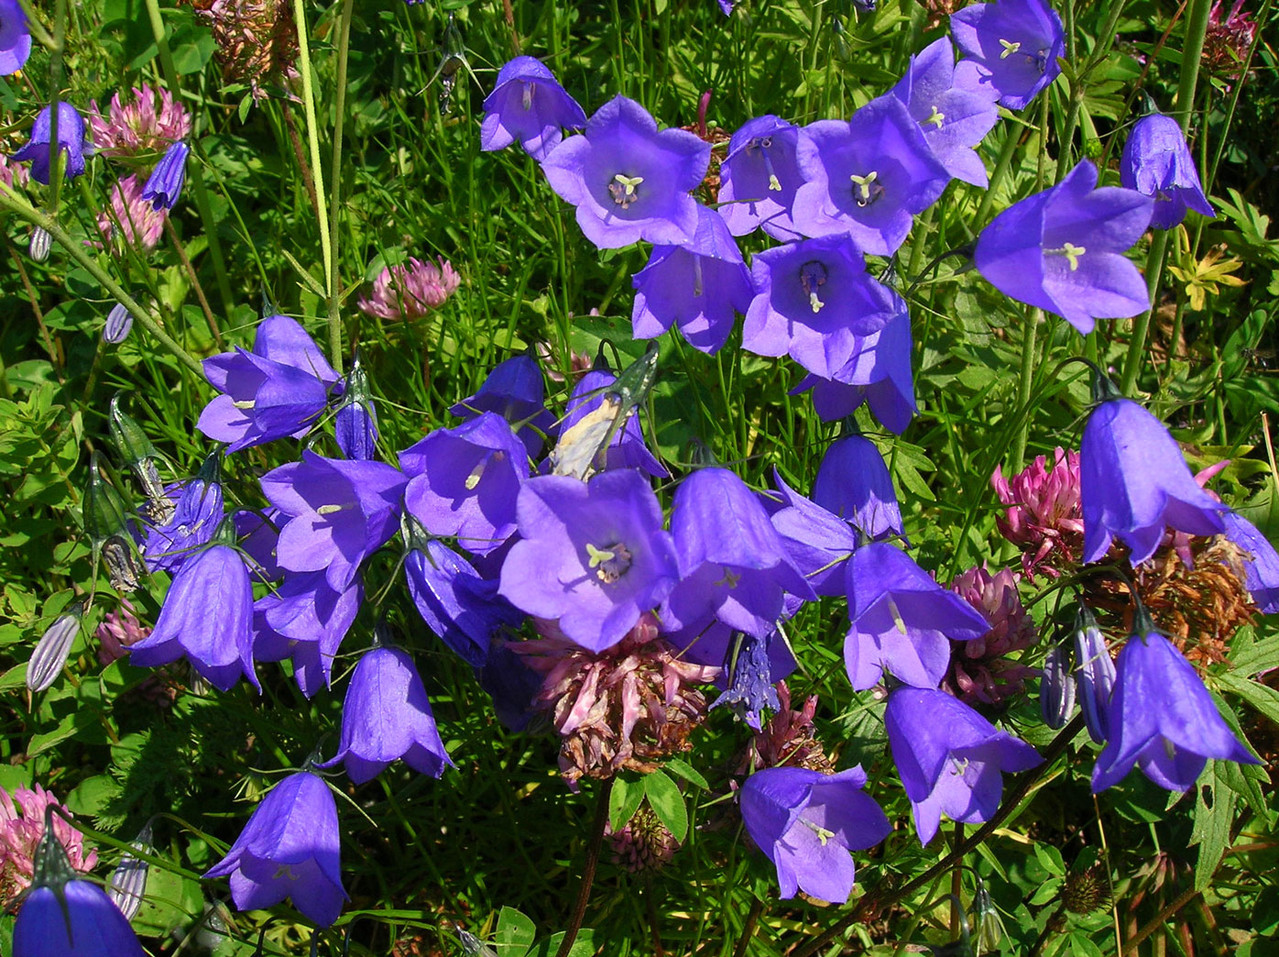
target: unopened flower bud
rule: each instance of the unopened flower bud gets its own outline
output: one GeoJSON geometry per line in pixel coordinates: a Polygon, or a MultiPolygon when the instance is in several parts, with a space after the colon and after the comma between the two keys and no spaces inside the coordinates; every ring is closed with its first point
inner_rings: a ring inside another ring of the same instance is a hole
{"type": "Polygon", "coordinates": [[[131,509],[127,508],[118,491],[102,477],[99,467],[99,459],[96,451],[91,457],[89,473],[82,504],[83,525],[90,538],[95,554],[100,552],[104,542],[114,536],[124,536],[128,534],[127,523],[131,509]]]}
{"type": "Polygon", "coordinates": [[[83,613],[83,603],[76,601],[52,623],[38,643],[28,663],[26,674],[26,685],[32,692],[42,692],[51,686],[65,665],[83,613]]]}
{"type": "MultiPolygon", "coordinates": [[[[150,864],[127,852],[111,875],[107,889],[107,895],[128,920],[132,920],[142,903],[150,864]]],[[[131,844],[132,848],[145,853],[155,853],[151,843],[151,827],[148,823],[131,844]]]]}
{"type": "Polygon", "coordinates": [[[375,459],[378,433],[376,412],[366,376],[357,355],[352,368],[347,377],[345,397],[335,416],[335,435],[338,446],[346,457],[351,460],[368,461],[375,459]]]}
{"type": "Polygon", "coordinates": [[[1108,711],[1116,676],[1116,666],[1107,648],[1105,638],[1098,626],[1095,618],[1086,606],[1081,606],[1077,616],[1074,635],[1076,666],[1075,671],[1079,701],[1091,737],[1098,743],[1104,743],[1109,737],[1108,711]]]}
{"type": "Polygon", "coordinates": [[[52,237],[44,228],[37,226],[33,229],[30,240],[29,253],[33,261],[41,263],[47,260],[51,249],[52,237]]]}
{"type": "Polygon", "coordinates": [[[131,330],[133,322],[133,316],[122,303],[116,303],[109,313],[102,334],[103,341],[109,344],[118,344],[124,341],[131,330]]]}
{"type": "Polygon", "coordinates": [[[1069,672],[1069,666],[1066,649],[1060,645],[1054,645],[1049,651],[1045,660],[1040,686],[1040,701],[1043,720],[1051,729],[1061,729],[1069,718],[1074,708],[1076,695],[1075,681],[1069,672]]]}

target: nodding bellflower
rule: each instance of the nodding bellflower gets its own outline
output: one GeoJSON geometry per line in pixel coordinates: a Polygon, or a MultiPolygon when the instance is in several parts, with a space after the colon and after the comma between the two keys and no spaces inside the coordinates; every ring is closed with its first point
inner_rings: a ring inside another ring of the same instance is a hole
{"type": "Polygon", "coordinates": [[[150,525],[140,549],[150,571],[163,570],[172,572],[179,568],[195,550],[207,544],[212,538],[224,516],[224,504],[219,463],[220,455],[216,453],[207,458],[198,475],[180,488],[175,507],[168,521],[150,525]]]}
{"type": "Polygon", "coordinates": [[[1224,532],[1223,507],[1197,484],[1176,441],[1160,421],[1134,401],[1114,397],[1098,404],[1089,415],[1082,437],[1080,456],[1081,503],[1084,529],[1083,563],[1091,563],[1103,558],[1115,537],[1130,548],[1129,561],[1134,567],[1151,557],[1163,538],[1166,526],[1195,535],[1210,536],[1224,532]]]}
{"type": "Polygon", "coordinates": [[[482,102],[485,113],[481,129],[481,149],[487,151],[499,150],[518,140],[527,153],[538,161],[544,160],[561,141],[563,128],[580,129],[586,124],[586,116],[580,105],[566,92],[549,69],[533,56],[518,56],[504,64],[499,71],[494,89],[482,102]]]}
{"type": "Polygon", "coordinates": [[[172,209],[179,197],[185,178],[185,169],[189,148],[185,142],[177,141],[170,145],[152,172],[142,189],[141,198],[150,202],[154,209],[172,209]]]}
{"type": "Polygon", "coordinates": [[[0,0],[0,76],[6,76],[17,72],[22,69],[30,55],[32,42],[25,14],[18,0],[0,0]]]}
{"type": "Polygon", "coordinates": [[[733,236],[742,236],[759,227],[775,239],[786,242],[803,238],[795,228],[791,213],[796,191],[803,180],[797,162],[799,128],[773,115],[766,115],[746,121],[732,136],[726,156],[721,165],[718,214],[722,216],[733,236]]]}
{"type": "Polygon", "coordinates": [[[1254,603],[1263,614],[1279,614],[1279,553],[1260,530],[1233,510],[1228,510],[1221,513],[1226,536],[1248,555],[1243,560],[1246,586],[1254,603]]]}
{"type": "Polygon", "coordinates": [[[266,909],[291,896],[295,908],[320,927],[328,927],[339,917],[346,894],[341,883],[339,824],[335,800],[326,783],[310,771],[299,771],[282,780],[264,797],[224,859],[204,874],[205,878],[229,876],[232,897],[239,911],[266,909]]]}
{"type": "Polygon", "coordinates": [[[749,776],[742,787],[739,798],[743,821],[752,840],[776,867],[781,899],[792,899],[801,888],[806,894],[833,903],[845,903],[851,894],[856,876],[851,852],[876,846],[891,832],[892,826],[876,802],[862,791],[867,779],[860,765],[832,775],[797,767],[768,767],[749,776]]]}
{"type": "MultiPolygon", "coordinates": [[[[604,469],[634,468],[658,478],[669,476],[669,472],[646,446],[637,412],[628,416],[622,427],[615,430],[603,457],[604,469]]],[[[583,375],[574,387],[566,406],[566,413],[559,430],[561,437],[567,435],[573,427],[594,413],[600,412],[608,397],[609,388],[617,382],[617,376],[605,369],[597,368],[583,375]]],[[[561,447],[555,451],[561,453],[561,447]]]]}
{"type": "Polygon", "coordinates": [[[292,659],[294,678],[305,697],[312,697],[320,688],[329,686],[333,661],[358,612],[363,596],[363,588],[357,578],[341,591],[330,587],[324,571],[287,575],[278,589],[263,596],[254,605],[254,659],[261,661],[292,659]]]}
{"type": "Polygon", "coordinates": [[[600,108],[588,121],[584,134],[564,140],[541,164],[553,191],[576,208],[577,222],[589,240],[600,248],[618,248],[643,240],[660,245],[677,245],[693,240],[697,227],[697,202],[688,194],[701,183],[709,164],[710,146],[692,133],[675,129],[658,131],[656,121],[639,103],[619,95],[600,108]]]}
{"type": "Polygon", "coordinates": [[[991,3],[971,4],[950,16],[951,33],[965,60],[975,62],[982,70],[981,82],[988,85],[998,96],[1000,104],[1010,110],[1022,110],[1061,73],[1058,60],[1065,52],[1064,33],[1061,17],[1043,0],[997,0],[991,3]]]}
{"type": "Polygon", "coordinates": [[[1140,237],[1149,224],[1154,202],[1136,191],[1117,187],[1096,188],[1098,169],[1085,159],[1055,186],[1020,201],[999,214],[979,235],[974,257],[977,268],[984,278],[1007,296],[1063,317],[1084,335],[1092,331],[1097,318],[1122,318],[1135,315],[1151,307],[1146,283],[1136,266],[1123,255],[1140,237]]]}
{"type": "Polygon", "coordinates": [[[881,454],[874,443],[861,435],[851,434],[840,438],[829,447],[819,466],[813,489],[813,500],[819,505],[840,516],[862,535],[866,542],[904,534],[903,523],[891,476],[881,454]]]}
{"type": "MultiPolygon", "coordinates": [[[[85,157],[93,154],[93,145],[86,140],[86,124],[79,112],[70,104],[64,101],[57,101],[57,153],[66,152],[65,176],[69,180],[85,173],[85,157]]],[[[52,106],[46,106],[39,113],[34,122],[29,141],[11,156],[14,161],[31,161],[30,176],[43,185],[49,185],[51,176],[52,106]]]]}
{"type": "Polygon", "coordinates": [[[843,519],[792,489],[775,469],[773,478],[779,492],[774,496],[781,502],[771,516],[771,521],[782,537],[787,551],[818,596],[839,597],[846,594],[845,570],[843,565],[860,543],[858,535],[843,519]]]}
{"type": "Polygon", "coordinates": [[[494,412],[508,421],[524,443],[531,458],[537,458],[545,444],[545,438],[555,433],[555,418],[545,407],[545,388],[540,368],[536,359],[524,353],[503,361],[493,368],[476,393],[462,400],[450,408],[450,414],[469,420],[485,412],[494,412]]]}
{"type": "Polygon", "coordinates": [[[1181,223],[1189,209],[1208,217],[1215,217],[1215,211],[1204,194],[1198,172],[1181,128],[1174,118],[1160,113],[1152,113],[1137,120],[1125,142],[1120,161],[1121,185],[1155,199],[1150,226],[1161,229],[1169,229],[1181,223]]]}
{"type": "Polygon", "coordinates": [[[901,686],[890,693],[884,719],[893,760],[912,805],[917,834],[925,846],[936,834],[943,813],[953,821],[972,824],[987,821],[997,812],[1002,795],[1002,773],[1029,770],[1043,761],[1032,746],[998,729],[969,706],[941,690],[901,686]]]}

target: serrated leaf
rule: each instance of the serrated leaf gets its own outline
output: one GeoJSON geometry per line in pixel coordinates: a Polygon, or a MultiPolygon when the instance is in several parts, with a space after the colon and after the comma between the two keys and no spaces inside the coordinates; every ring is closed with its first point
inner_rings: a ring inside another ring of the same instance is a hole
{"type": "Polygon", "coordinates": [[[622,829],[633,817],[644,797],[645,787],[643,779],[628,780],[624,778],[616,778],[610,794],[609,809],[609,819],[611,830],[616,833],[622,829]]]}
{"type": "Polygon", "coordinates": [[[678,842],[682,842],[686,836],[688,824],[687,810],[683,796],[675,782],[660,769],[644,777],[645,792],[649,802],[659,819],[667,828],[678,842]]]}
{"type": "Polygon", "coordinates": [[[1258,641],[1254,641],[1240,647],[1232,648],[1228,658],[1231,665],[1231,672],[1237,676],[1250,677],[1263,671],[1279,666],[1279,633],[1258,641]]]}
{"type": "Polygon", "coordinates": [[[1222,690],[1228,691],[1236,695],[1269,719],[1279,723],[1279,691],[1231,672],[1217,676],[1217,681],[1222,690]]]}
{"type": "Polygon", "coordinates": [[[532,946],[536,936],[535,922],[518,910],[504,905],[500,910],[495,943],[499,957],[524,957],[532,946]]]}
{"type": "Polygon", "coordinates": [[[671,758],[665,763],[664,767],[678,776],[704,790],[709,790],[710,786],[706,779],[695,769],[681,758],[671,758]]]}
{"type": "Polygon", "coordinates": [[[1196,786],[1196,796],[1190,845],[1199,847],[1195,868],[1195,889],[1204,890],[1210,883],[1215,870],[1231,841],[1230,830],[1237,798],[1229,788],[1222,786],[1217,771],[1220,761],[1214,760],[1210,762],[1210,773],[1202,776],[1196,786]]]}

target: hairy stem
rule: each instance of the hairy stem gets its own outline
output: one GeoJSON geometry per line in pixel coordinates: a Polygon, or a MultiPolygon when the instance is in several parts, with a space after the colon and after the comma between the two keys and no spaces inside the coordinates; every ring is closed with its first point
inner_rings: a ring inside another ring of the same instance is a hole
{"type": "Polygon", "coordinates": [[[595,815],[577,897],[565,934],[556,953],[556,957],[567,957],[573,946],[583,922],[603,841],[604,829],[608,819],[609,803],[613,782],[611,778],[603,782],[598,795],[595,815]]]}

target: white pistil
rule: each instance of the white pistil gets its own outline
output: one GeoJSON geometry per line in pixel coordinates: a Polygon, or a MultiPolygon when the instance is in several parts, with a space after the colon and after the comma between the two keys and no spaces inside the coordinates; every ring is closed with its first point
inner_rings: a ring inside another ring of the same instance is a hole
{"type": "Polygon", "coordinates": [[[907,635],[907,629],[905,623],[898,607],[893,597],[890,595],[887,600],[888,602],[888,607],[896,628],[903,636],[907,635]]]}
{"type": "Polygon", "coordinates": [[[328,504],[319,506],[316,510],[317,514],[323,516],[335,513],[341,511],[342,506],[338,504],[328,504]]]}
{"type": "Polygon", "coordinates": [[[920,125],[934,125],[939,129],[942,127],[945,119],[945,114],[939,110],[935,104],[931,106],[931,115],[922,121],[920,125]]]}
{"type": "Polygon", "coordinates": [[[1086,248],[1082,246],[1077,246],[1069,242],[1065,242],[1061,248],[1049,249],[1044,251],[1049,254],[1064,256],[1068,260],[1070,272],[1077,271],[1079,264],[1079,258],[1086,253],[1086,248]]]}
{"type": "Polygon", "coordinates": [[[700,255],[693,254],[694,290],[694,297],[702,297],[704,289],[702,268],[700,255]]]}
{"type": "Polygon", "coordinates": [[[1020,42],[1011,42],[1001,38],[999,41],[1004,50],[1000,55],[1001,60],[1006,59],[1010,56],[1018,52],[1021,46],[1020,42]]]}
{"type": "Polygon", "coordinates": [[[835,832],[818,825],[811,821],[801,818],[800,820],[808,827],[816,833],[822,847],[826,846],[829,839],[835,836],[835,832]]]}
{"type": "Polygon", "coordinates": [[[724,574],[722,578],[714,583],[717,587],[725,585],[730,588],[735,588],[741,576],[725,566],[723,569],[724,574]]]}
{"type": "Polygon", "coordinates": [[[233,402],[234,407],[243,410],[253,409],[255,405],[255,400],[241,400],[233,402]]]}
{"type": "Polygon", "coordinates": [[[534,87],[534,83],[527,81],[522,81],[522,106],[525,111],[530,110],[532,105],[532,98],[534,87]]]}
{"type": "Polygon", "coordinates": [[[873,170],[863,176],[855,174],[850,174],[850,178],[855,186],[855,193],[857,205],[861,207],[867,206],[883,192],[883,187],[877,184],[877,171],[873,170]]]}

